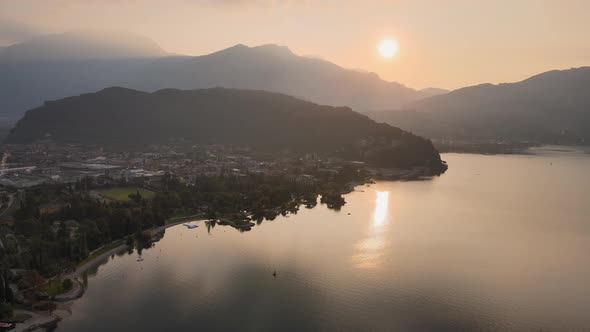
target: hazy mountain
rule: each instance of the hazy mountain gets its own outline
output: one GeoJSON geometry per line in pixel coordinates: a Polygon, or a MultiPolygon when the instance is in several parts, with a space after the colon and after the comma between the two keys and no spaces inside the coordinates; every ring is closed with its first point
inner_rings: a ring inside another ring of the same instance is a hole
{"type": "Polygon", "coordinates": [[[217,88],[189,91],[169,89],[148,93],[122,88],[109,88],[99,92],[47,102],[41,107],[28,111],[11,132],[6,141],[12,143],[28,143],[48,138],[61,142],[73,142],[103,144],[113,147],[167,142],[170,138],[179,138],[191,143],[235,144],[274,151],[290,150],[305,152],[324,152],[386,166],[431,166],[440,170],[444,169],[438,153],[430,141],[385,124],[379,124],[365,116],[344,107],[322,106],[281,94],[259,91],[217,88]]]}
{"type": "Polygon", "coordinates": [[[145,37],[121,31],[91,31],[81,30],[59,34],[36,37],[28,41],[8,46],[0,51],[0,63],[43,62],[118,59],[126,58],[159,57],[167,55],[155,42],[145,37]]]}
{"type": "Polygon", "coordinates": [[[73,32],[60,35],[45,36],[11,46],[0,52],[0,119],[16,119],[28,109],[40,105],[45,101],[97,90],[114,85],[152,92],[164,88],[196,89],[220,86],[233,88],[258,89],[284,93],[314,102],[335,106],[346,105],[358,110],[392,109],[411,101],[431,95],[431,91],[417,91],[399,84],[382,80],[376,74],[345,69],[322,59],[297,56],[285,47],[274,45],[251,47],[239,45],[205,56],[168,56],[151,40],[131,34],[73,32]]]}
{"type": "Polygon", "coordinates": [[[17,120],[28,109],[40,105],[46,100],[61,98],[86,92],[96,91],[110,85],[137,70],[151,60],[166,55],[154,42],[144,37],[122,32],[104,32],[78,31],[55,35],[38,37],[31,40],[6,47],[0,51],[0,122],[17,120]]]}
{"type": "Polygon", "coordinates": [[[265,45],[256,47],[236,46],[208,55],[196,57],[162,59],[152,63],[127,81],[123,85],[149,91],[170,87],[189,89],[203,88],[219,86],[233,88],[258,89],[284,93],[315,102],[335,106],[345,105],[360,110],[394,108],[407,102],[422,97],[421,93],[397,83],[383,81],[375,74],[346,69],[321,59],[297,56],[286,47],[274,45],[265,45]]]}
{"type": "Polygon", "coordinates": [[[143,59],[116,59],[111,60],[96,60],[49,62],[5,63],[0,63],[0,122],[14,121],[21,117],[25,110],[41,105],[45,100],[56,99],[85,92],[96,91],[110,85],[119,80],[119,77],[138,69],[151,60],[143,59]]]}
{"type": "Polygon", "coordinates": [[[420,100],[407,105],[405,109],[413,111],[381,112],[372,113],[369,115],[379,121],[384,121],[426,136],[436,138],[487,139],[532,140],[544,142],[557,142],[572,143],[590,140],[590,66],[566,70],[545,72],[520,82],[496,85],[485,84],[459,89],[446,94],[420,100]]]}
{"type": "Polygon", "coordinates": [[[450,92],[449,90],[438,88],[429,87],[429,88],[422,89],[418,91],[422,98],[426,98],[438,95],[446,94],[446,93],[450,92]]]}

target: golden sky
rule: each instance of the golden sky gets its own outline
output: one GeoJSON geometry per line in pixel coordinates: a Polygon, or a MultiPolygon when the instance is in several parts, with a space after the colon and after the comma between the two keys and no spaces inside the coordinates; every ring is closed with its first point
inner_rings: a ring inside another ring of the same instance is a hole
{"type": "Polygon", "coordinates": [[[273,43],[289,46],[296,54],[316,56],[346,67],[375,72],[386,80],[399,82],[414,88],[437,87],[452,89],[468,85],[517,81],[544,71],[590,65],[590,0],[350,0],[158,0],[0,0],[0,44],[26,38],[37,33],[55,33],[75,29],[107,29],[126,30],[150,37],[168,52],[196,55],[206,54],[240,43],[251,46],[273,43]],[[384,38],[395,38],[399,44],[399,53],[392,59],[382,59],[376,50],[377,43],[384,38]]]}

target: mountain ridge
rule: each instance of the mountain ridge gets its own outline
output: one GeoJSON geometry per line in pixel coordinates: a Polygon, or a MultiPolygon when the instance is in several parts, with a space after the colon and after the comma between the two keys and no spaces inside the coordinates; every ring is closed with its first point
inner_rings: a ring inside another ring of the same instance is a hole
{"type": "Polygon", "coordinates": [[[107,30],[73,30],[63,33],[38,36],[27,41],[5,46],[0,55],[0,62],[27,62],[44,61],[48,62],[63,61],[113,59],[147,57],[161,57],[169,55],[152,40],[143,36],[123,31],[107,30]]]}
{"type": "Polygon", "coordinates": [[[432,168],[439,172],[445,168],[438,153],[430,141],[386,124],[380,124],[346,107],[334,107],[307,102],[288,95],[264,91],[217,88],[194,90],[165,89],[150,93],[119,87],[112,87],[96,92],[47,102],[42,106],[28,111],[12,130],[6,140],[7,143],[25,144],[48,139],[63,143],[99,144],[112,147],[166,143],[171,139],[178,139],[199,144],[219,144],[242,145],[264,150],[279,151],[321,152],[356,160],[361,160],[385,166],[406,167],[423,166],[432,168]]]}
{"type": "MultiPolygon", "coordinates": [[[[346,105],[358,110],[370,110],[396,108],[412,100],[424,97],[424,92],[409,88],[399,83],[384,81],[376,74],[347,69],[322,59],[296,55],[288,47],[271,44],[250,47],[240,44],[207,55],[189,56],[164,53],[158,46],[147,47],[149,53],[130,57],[125,47],[119,50],[117,44],[103,46],[103,56],[94,59],[89,53],[68,55],[53,42],[56,36],[35,37],[32,42],[25,42],[11,46],[0,53],[0,118],[5,120],[16,119],[28,109],[41,105],[43,101],[62,98],[67,96],[96,91],[114,85],[150,92],[165,88],[200,89],[218,86],[243,89],[259,89],[288,94],[321,104],[336,106],[346,105]],[[35,57],[14,55],[16,50],[28,49],[31,43],[44,46],[36,48],[35,57]]],[[[78,36],[74,32],[58,36],[78,36]]],[[[85,47],[88,52],[98,47],[85,47]]],[[[137,45],[145,45],[138,41],[137,45]]]]}
{"type": "Polygon", "coordinates": [[[515,83],[481,84],[455,90],[443,95],[434,96],[409,103],[401,111],[387,112],[374,112],[369,115],[376,120],[399,125],[418,134],[434,138],[480,140],[537,141],[543,143],[579,144],[590,141],[590,67],[580,67],[563,70],[553,70],[538,74],[515,83]]]}

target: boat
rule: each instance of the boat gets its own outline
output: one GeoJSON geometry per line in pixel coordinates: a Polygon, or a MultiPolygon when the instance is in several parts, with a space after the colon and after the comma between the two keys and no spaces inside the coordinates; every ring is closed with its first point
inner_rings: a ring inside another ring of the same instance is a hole
{"type": "Polygon", "coordinates": [[[198,227],[198,225],[184,224],[182,225],[186,227],[189,229],[193,229],[198,227]]]}

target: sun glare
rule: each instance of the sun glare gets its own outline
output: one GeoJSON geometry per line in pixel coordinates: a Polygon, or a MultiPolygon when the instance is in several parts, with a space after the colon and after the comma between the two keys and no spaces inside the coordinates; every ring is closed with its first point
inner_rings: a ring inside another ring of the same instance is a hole
{"type": "Polygon", "coordinates": [[[395,56],[398,52],[399,48],[399,46],[396,40],[390,39],[385,39],[380,42],[378,46],[378,51],[381,57],[386,58],[391,58],[395,56]]]}

